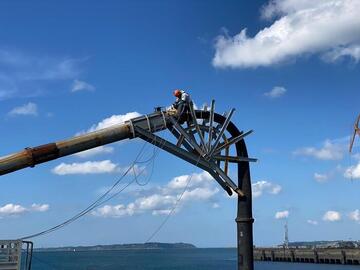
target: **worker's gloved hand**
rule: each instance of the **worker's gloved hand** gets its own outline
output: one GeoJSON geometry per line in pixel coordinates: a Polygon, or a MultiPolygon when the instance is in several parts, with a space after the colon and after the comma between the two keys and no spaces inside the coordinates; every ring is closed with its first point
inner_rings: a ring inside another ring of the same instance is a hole
{"type": "Polygon", "coordinates": [[[172,104],[172,108],[175,109],[177,109],[179,105],[178,102],[176,102],[172,104]]]}
{"type": "Polygon", "coordinates": [[[171,106],[166,109],[166,110],[170,115],[175,116],[177,113],[177,109],[173,106],[175,105],[171,105],[171,106]]]}

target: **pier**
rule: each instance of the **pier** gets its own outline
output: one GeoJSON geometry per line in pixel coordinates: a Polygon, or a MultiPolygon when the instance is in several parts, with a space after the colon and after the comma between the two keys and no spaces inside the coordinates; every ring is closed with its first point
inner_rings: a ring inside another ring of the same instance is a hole
{"type": "Polygon", "coordinates": [[[287,262],[315,263],[318,264],[333,264],[356,265],[360,264],[360,248],[317,248],[319,249],[311,248],[263,248],[259,247],[254,249],[254,260],[259,261],[287,262]]]}

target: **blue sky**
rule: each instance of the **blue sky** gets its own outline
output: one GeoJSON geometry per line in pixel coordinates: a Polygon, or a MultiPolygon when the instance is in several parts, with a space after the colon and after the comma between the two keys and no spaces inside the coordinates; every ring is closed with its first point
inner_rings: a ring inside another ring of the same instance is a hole
{"type": "MultiPolygon", "coordinates": [[[[236,111],[233,120],[241,130],[256,130],[246,141],[250,155],[260,160],[251,166],[254,198],[254,237],[256,245],[271,245],[283,241],[284,217],[288,218],[291,241],[310,240],[360,239],[359,189],[360,169],[357,145],[351,158],[347,152],[348,139],[359,108],[359,84],[360,37],[359,4],[356,0],[304,1],[281,0],[269,1],[228,1],[109,1],[102,3],[83,1],[33,1],[29,3],[18,1],[1,1],[0,6],[0,128],[2,136],[0,156],[25,148],[70,137],[78,133],[121,121],[127,117],[151,112],[155,106],[173,103],[172,90],[178,87],[187,90],[199,106],[215,98],[217,111],[221,113],[234,107],[236,111]]],[[[103,207],[61,230],[34,240],[37,246],[57,246],[75,244],[98,244],[144,242],[165,218],[188,175],[195,174],[186,196],[168,222],[153,240],[167,242],[190,242],[203,247],[235,246],[235,200],[227,197],[208,176],[201,171],[161,151],[154,164],[154,172],[149,184],[144,187],[134,185],[103,207]]],[[[0,200],[0,238],[16,238],[42,230],[57,224],[86,207],[117,179],[134,158],[143,144],[140,140],[111,144],[93,153],[68,157],[1,177],[0,200]]],[[[152,155],[152,147],[146,147],[146,156],[152,155]]],[[[151,170],[150,166],[145,169],[148,176],[151,170]]]]}

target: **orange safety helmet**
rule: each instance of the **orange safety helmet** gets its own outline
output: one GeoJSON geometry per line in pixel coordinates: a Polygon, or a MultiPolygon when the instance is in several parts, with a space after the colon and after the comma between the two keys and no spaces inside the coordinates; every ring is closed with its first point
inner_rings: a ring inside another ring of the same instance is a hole
{"type": "Polygon", "coordinates": [[[175,97],[180,98],[181,96],[181,90],[177,89],[176,90],[175,89],[173,93],[175,97]]]}

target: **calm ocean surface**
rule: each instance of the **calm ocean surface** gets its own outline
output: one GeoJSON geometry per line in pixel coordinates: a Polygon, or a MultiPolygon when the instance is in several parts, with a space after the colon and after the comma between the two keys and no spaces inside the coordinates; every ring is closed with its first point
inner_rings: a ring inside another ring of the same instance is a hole
{"type": "MultiPolygon", "coordinates": [[[[119,270],[127,270],[133,269],[154,270],[236,270],[236,249],[198,249],[176,250],[149,250],[101,251],[79,252],[34,252],[32,270],[119,270]]],[[[360,266],[323,265],[309,264],[276,263],[266,262],[258,262],[254,265],[256,270],[326,270],[350,270],[355,269],[360,270],[360,266]]]]}

